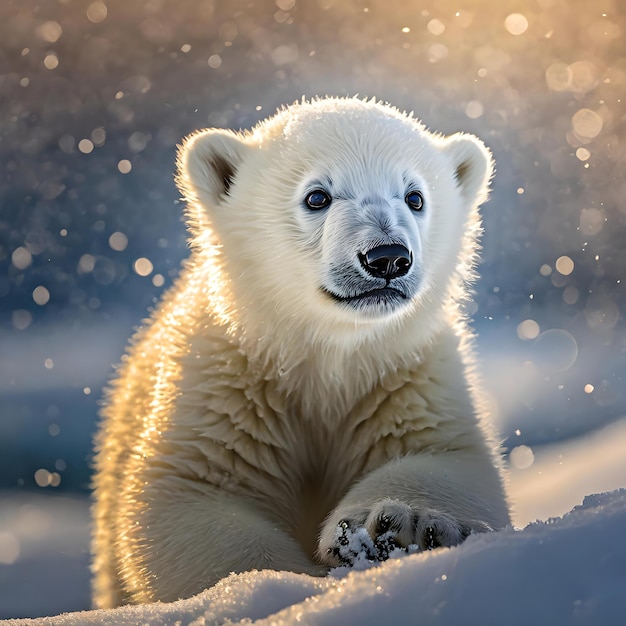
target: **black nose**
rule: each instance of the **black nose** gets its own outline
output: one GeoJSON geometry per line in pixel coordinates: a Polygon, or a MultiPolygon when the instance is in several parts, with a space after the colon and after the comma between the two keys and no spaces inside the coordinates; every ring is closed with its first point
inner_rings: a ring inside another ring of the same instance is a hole
{"type": "Polygon", "coordinates": [[[375,277],[390,280],[405,275],[409,270],[412,264],[412,255],[410,251],[402,245],[396,244],[390,245],[382,245],[374,248],[363,254],[359,253],[359,259],[362,266],[366,272],[375,277]]]}

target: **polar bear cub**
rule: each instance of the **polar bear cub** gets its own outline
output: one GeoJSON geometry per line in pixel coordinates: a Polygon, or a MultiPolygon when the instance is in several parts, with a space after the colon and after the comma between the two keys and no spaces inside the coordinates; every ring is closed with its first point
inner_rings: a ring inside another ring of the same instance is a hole
{"type": "Polygon", "coordinates": [[[485,429],[483,410],[472,371],[471,336],[459,307],[472,273],[480,227],[477,206],[486,199],[492,168],[490,153],[478,139],[465,133],[444,137],[427,131],[417,119],[372,100],[326,98],[289,106],[246,133],[211,128],[191,135],[180,148],[177,182],[185,198],[191,253],[177,280],[143,328],[138,331],[110,391],[97,441],[94,517],[94,600],[97,607],[189,597],[231,573],[263,568],[322,574],[331,566],[351,564],[363,550],[371,560],[384,560],[392,548],[415,545],[422,550],[458,544],[471,533],[503,528],[510,522],[498,451],[485,429]]]}

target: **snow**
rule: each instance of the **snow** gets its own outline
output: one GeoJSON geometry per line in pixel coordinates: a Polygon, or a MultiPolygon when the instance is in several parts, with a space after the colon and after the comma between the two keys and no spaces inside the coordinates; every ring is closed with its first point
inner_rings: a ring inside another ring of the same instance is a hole
{"type": "Polygon", "coordinates": [[[621,539],[626,525],[626,488],[611,492],[586,497],[583,503],[561,517],[532,523],[522,530],[510,528],[498,533],[472,535],[461,546],[394,558],[361,571],[349,571],[346,567],[322,579],[285,572],[263,571],[232,575],[214,587],[192,598],[172,603],[125,607],[109,610],[79,612],[32,620],[9,620],[7,624],[24,626],[35,624],[46,626],[160,624],[182,625],[252,624],[369,625],[389,623],[431,625],[480,624],[554,626],[560,624],[606,626],[622,624],[626,613],[626,543],[621,539]]]}

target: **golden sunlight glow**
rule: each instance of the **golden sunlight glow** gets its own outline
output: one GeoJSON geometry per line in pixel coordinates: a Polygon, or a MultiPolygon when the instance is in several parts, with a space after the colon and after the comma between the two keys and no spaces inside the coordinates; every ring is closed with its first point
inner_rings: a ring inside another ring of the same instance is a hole
{"type": "Polygon", "coordinates": [[[177,383],[181,375],[180,357],[184,355],[188,349],[187,345],[182,345],[174,339],[180,320],[179,316],[185,317],[184,304],[175,302],[169,306],[162,324],[151,328],[149,333],[144,339],[157,353],[161,353],[158,358],[148,405],[142,421],[142,430],[135,451],[139,459],[150,454],[153,436],[164,429],[173,410],[173,404],[177,396],[177,383]],[[168,354],[163,354],[163,346],[167,346],[168,354]]]}
{"type": "Polygon", "coordinates": [[[178,384],[182,374],[181,362],[190,349],[189,342],[180,338],[182,329],[188,338],[192,326],[197,323],[198,314],[203,302],[210,308],[217,322],[233,328],[229,303],[229,290],[219,268],[219,250],[207,243],[207,248],[203,254],[203,260],[194,267],[193,274],[189,274],[187,288],[179,293],[165,306],[158,324],[148,329],[146,336],[142,338],[142,345],[147,349],[154,350],[157,354],[148,356],[157,363],[151,384],[151,397],[146,406],[139,443],[134,452],[140,457],[150,454],[154,436],[166,429],[169,418],[174,412],[174,404],[179,393],[178,384]]]}

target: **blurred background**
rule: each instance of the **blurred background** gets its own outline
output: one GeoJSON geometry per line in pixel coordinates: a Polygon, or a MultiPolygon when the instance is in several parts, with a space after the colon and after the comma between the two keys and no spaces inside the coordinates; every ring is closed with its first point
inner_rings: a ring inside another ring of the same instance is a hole
{"type": "Polygon", "coordinates": [[[626,486],[626,328],[626,5],[619,0],[3,0],[0,6],[0,618],[44,615],[89,607],[88,504],[92,439],[102,390],[133,331],[172,282],[187,251],[180,199],[173,182],[176,145],[190,131],[207,126],[246,128],[303,95],[371,95],[414,113],[432,129],[448,133],[461,130],[477,133],[494,152],[497,168],[491,199],[483,208],[485,230],[480,277],[469,307],[494,420],[512,470],[511,489],[517,524],[566,511],[590,491],[626,486]]]}

